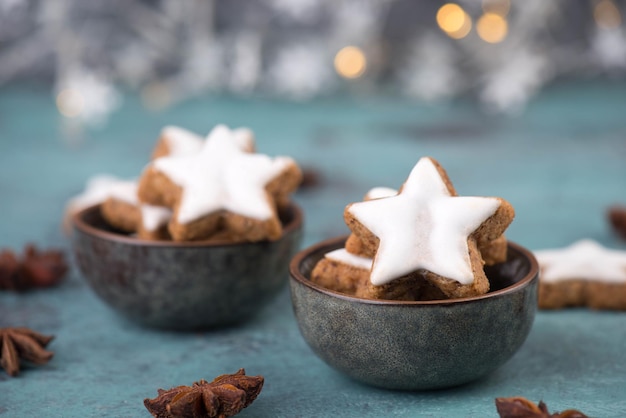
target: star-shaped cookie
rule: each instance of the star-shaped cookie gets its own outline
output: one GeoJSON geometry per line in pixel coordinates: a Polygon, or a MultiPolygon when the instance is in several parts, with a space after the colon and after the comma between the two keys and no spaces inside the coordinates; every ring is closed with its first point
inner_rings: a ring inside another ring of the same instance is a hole
{"type": "Polygon", "coordinates": [[[110,225],[122,231],[129,233],[137,233],[138,238],[153,240],[161,240],[170,238],[167,232],[167,224],[173,214],[170,209],[163,207],[146,204],[139,202],[137,195],[138,184],[134,179],[127,181],[119,181],[118,183],[111,185],[108,198],[101,205],[101,213],[110,225]]]}
{"type": "Polygon", "coordinates": [[[559,308],[571,306],[587,306],[600,309],[626,309],[626,251],[615,250],[609,249],[590,239],[583,239],[565,248],[534,251],[541,269],[539,295],[539,306],[543,308],[559,308]]]}
{"type": "Polygon", "coordinates": [[[348,205],[344,213],[346,222],[355,235],[362,237],[371,232],[378,241],[370,277],[373,286],[382,286],[405,276],[420,272],[430,281],[436,282],[443,292],[452,297],[467,296],[488,291],[488,282],[483,271],[483,261],[477,247],[477,240],[492,240],[500,236],[512,220],[515,213],[510,204],[501,198],[456,196],[445,172],[434,159],[426,157],[420,159],[397,195],[348,205]]]}
{"type": "Polygon", "coordinates": [[[541,280],[548,282],[554,282],[562,280],[581,279],[611,282],[626,282],[626,251],[612,250],[604,247],[592,239],[582,239],[563,249],[542,250],[534,251],[541,268],[541,280]]]}
{"type": "Polygon", "coordinates": [[[103,174],[93,176],[87,182],[84,191],[78,195],[71,198],[66,205],[66,217],[70,217],[74,214],[88,207],[101,203],[109,197],[112,189],[118,184],[125,181],[114,176],[103,174]]]}
{"type": "Polygon", "coordinates": [[[344,293],[361,297],[364,297],[368,287],[369,275],[373,259],[352,254],[348,252],[343,248],[339,248],[325,254],[323,258],[319,260],[311,273],[311,281],[329,289],[344,293]]]}
{"type": "Polygon", "coordinates": [[[179,241],[205,239],[213,233],[223,227],[249,241],[279,238],[283,230],[277,214],[277,201],[281,201],[298,186],[302,173],[290,157],[271,157],[250,152],[243,146],[238,134],[223,125],[218,125],[211,131],[199,152],[193,155],[169,156],[156,159],[147,168],[141,178],[138,193],[142,202],[174,208],[174,214],[169,226],[172,238],[179,241]]]}
{"type": "MultiPolygon", "coordinates": [[[[506,261],[508,243],[506,237],[502,235],[494,239],[483,234],[477,242],[477,246],[486,265],[494,265],[506,261]]],[[[345,247],[347,251],[353,254],[369,258],[373,257],[377,248],[377,243],[368,245],[362,241],[354,234],[350,234],[346,242],[345,247]]],[[[374,187],[365,194],[363,200],[366,201],[394,196],[398,194],[398,190],[387,187],[374,187]]],[[[446,187],[451,196],[456,196],[456,192],[445,174],[441,168],[439,169],[446,180],[446,187]]],[[[368,235],[366,238],[371,241],[375,241],[378,239],[373,235],[368,235]]]]}
{"type": "MultiPolygon", "coordinates": [[[[203,137],[195,133],[180,127],[171,125],[163,128],[160,134],[159,139],[152,154],[152,159],[166,156],[189,155],[197,154],[202,148],[204,141],[203,137]]],[[[232,130],[232,138],[241,149],[248,152],[254,152],[254,135],[252,131],[246,128],[240,128],[232,130]]]]}
{"type": "Polygon", "coordinates": [[[137,184],[136,180],[125,180],[109,175],[97,175],[88,180],[85,190],[81,194],[74,197],[67,203],[66,216],[64,223],[64,227],[69,234],[71,227],[71,216],[88,207],[100,204],[102,215],[114,227],[124,232],[137,233],[140,238],[149,239],[165,239],[162,226],[166,225],[171,215],[171,211],[166,208],[140,204],[136,196],[137,184]]]}

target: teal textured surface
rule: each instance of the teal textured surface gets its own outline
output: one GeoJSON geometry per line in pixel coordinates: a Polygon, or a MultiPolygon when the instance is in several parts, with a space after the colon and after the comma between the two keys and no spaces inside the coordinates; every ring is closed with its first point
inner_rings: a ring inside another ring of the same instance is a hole
{"type": "MultiPolygon", "coordinates": [[[[81,191],[88,177],[102,172],[129,178],[140,174],[162,125],[174,124],[205,133],[217,122],[253,128],[261,153],[290,155],[317,173],[319,185],[302,190],[294,197],[305,211],[304,246],[348,232],[341,215],[345,204],[359,200],[371,186],[399,187],[419,157],[429,155],[440,160],[461,195],[500,195],[511,202],[518,213],[506,236],[531,250],[563,246],[581,238],[592,238],[612,248],[626,249],[626,244],[611,233],[604,212],[613,203],[626,203],[626,84],[557,85],[541,94],[520,117],[487,116],[465,101],[445,106],[425,106],[394,98],[332,98],[301,104],[219,97],[199,98],[158,114],[144,110],[137,99],[130,96],[104,129],[87,132],[82,140],[65,140],[54,101],[47,90],[16,88],[0,90],[0,246],[21,249],[26,242],[68,248],[69,241],[60,228],[66,200],[81,191]]],[[[287,286],[273,304],[243,326],[200,333],[173,333],[142,328],[119,317],[94,295],[74,267],[65,283],[56,288],[20,294],[0,291],[0,326],[27,326],[56,337],[49,347],[56,355],[47,366],[27,367],[17,379],[0,372],[0,417],[149,417],[142,399],[156,396],[157,389],[186,384],[245,368],[248,374],[265,376],[266,383],[258,399],[240,417],[496,417],[495,397],[523,396],[536,402],[543,399],[552,411],[575,407],[594,417],[621,417],[626,415],[626,314],[578,309],[538,313],[528,339],[512,359],[491,375],[475,383],[448,390],[425,392],[400,392],[375,389],[349,380],[319,360],[301,338],[292,311],[287,286]]]]}

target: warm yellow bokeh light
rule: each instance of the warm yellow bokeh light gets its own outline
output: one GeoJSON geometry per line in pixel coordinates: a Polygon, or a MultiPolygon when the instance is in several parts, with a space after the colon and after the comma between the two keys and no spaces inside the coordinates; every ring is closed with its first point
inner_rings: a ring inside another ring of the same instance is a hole
{"type": "Polygon", "coordinates": [[[472,26],[472,21],[469,15],[465,14],[465,17],[463,25],[460,29],[454,32],[448,32],[447,34],[451,37],[455,39],[461,39],[467,36],[471,30],[472,26]]]}
{"type": "Polygon", "coordinates": [[[357,78],[364,74],[367,66],[367,61],[364,53],[360,48],[353,46],[347,46],[338,51],[334,60],[335,71],[341,76],[345,78],[351,78],[349,79],[357,78]]]}
{"type": "Polygon", "coordinates": [[[447,3],[440,8],[437,13],[436,19],[439,26],[447,35],[455,39],[460,39],[465,37],[471,31],[472,23],[470,16],[458,5],[453,3],[447,3]]]}
{"type": "Polygon", "coordinates": [[[503,17],[507,16],[509,12],[511,4],[509,0],[482,0],[482,8],[485,13],[491,13],[499,15],[503,17]]]}
{"type": "Polygon", "coordinates": [[[57,96],[56,101],[57,107],[59,111],[63,116],[72,118],[78,116],[83,112],[84,102],[82,95],[78,90],[66,89],[60,92],[57,96]]]}
{"type": "Polygon", "coordinates": [[[437,22],[441,29],[446,32],[454,32],[459,30],[463,26],[465,18],[465,12],[458,4],[449,3],[444,5],[438,10],[436,18],[437,18],[437,22]]]}
{"type": "Polygon", "coordinates": [[[619,10],[615,4],[612,0],[602,0],[595,5],[593,14],[596,24],[601,27],[606,28],[615,28],[621,25],[621,14],[619,10]]]}
{"type": "Polygon", "coordinates": [[[491,13],[487,13],[479,18],[476,25],[477,33],[482,40],[489,43],[498,43],[504,40],[508,32],[508,24],[507,20],[498,14],[491,13]]]}

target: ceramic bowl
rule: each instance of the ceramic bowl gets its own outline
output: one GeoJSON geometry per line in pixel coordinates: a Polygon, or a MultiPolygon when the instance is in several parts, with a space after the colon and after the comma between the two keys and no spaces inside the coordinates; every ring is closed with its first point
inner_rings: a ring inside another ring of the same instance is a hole
{"type": "Polygon", "coordinates": [[[141,240],[116,231],[106,224],[97,205],[77,213],[73,218],[73,249],[77,263],[83,275],[98,296],[117,311],[132,320],[150,326],[179,330],[208,328],[233,324],[249,318],[272,300],[287,283],[289,261],[298,250],[301,242],[303,218],[301,209],[293,203],[279,215],[284,225],[284,234],[279,240],[271,242],[244,243],[170,242],[141,240]]]}
{"type": "Polygon", "coordinates": [[[331,367],[363,383],[390,389],[419,390],[446,388],[470,382],[486,375],[505,363],[519,348],[525,340],[531,328],[537,308],[538,265],[532,253],[519,245],[509,242],[507,262],[485,269],[493,290],[482,296],[451,300],[412,302],[361,299],[327,289],[309,281],[310,274],[317,261],[327,252],[344,246],[346,236],[319,243],[298,253],[290,264],[290,286],[293,308],[302,335],[314,352],[331,367]]]}

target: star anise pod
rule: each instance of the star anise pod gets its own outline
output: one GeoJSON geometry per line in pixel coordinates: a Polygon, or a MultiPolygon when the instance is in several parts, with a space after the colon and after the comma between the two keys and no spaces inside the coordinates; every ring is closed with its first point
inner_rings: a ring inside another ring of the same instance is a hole
{"type": "Polygon", "coordinates": [[[62,251],[53,249],[45,251],[40,251],[32,244],[26,246],[25,255],[22,264],[22,273],[30,287],[48,287],[57,284],[66,274],[68,267],[62,251]]]}
{"type": "Polygon", "coordinates": [[[8,250],[0,251],[0,289],[8,289],[13,290],[18,287],[18,280],[21,263],[12,251],[8,250]]]}
{"type": "Polygon", "coordinates": [[[586,415],[579,411],[571,409],[558,413],[550,414],[545,403],[541,400],[538,405],[522,397],[511,397],[509,398],[496,398],[495,402],[497,410],[501,418],[588,418],[586,415]]]}
{"type": "Polygon", "coordinates": [[[261,391],[264,381],[263,376],[246,376],[243,368],[234,374],[227,374],[219,376],[211,382],[203,380],[196,382],[191,386],[180,386],[167,390],[159,389],[157,398],[151,399],[144,399],[144,405],[155,418],[174,418],[193,417],[222,418],[234,416],[253,402],[261,391]]]}
{"type": "Polygon", "coordinates": [[[54,337],[43,335],[28,328],[16,327],[10,327],[8,328],[0,328],[0,366],[11,376],[17,376],[20,370],[20,360],[24,360],[36,364],[45,364],[52,358],[53,352],[44,349],[54,337]]]}
{"type": "Polygon", "coordinates": [[[614,206],[609,208],[607,213],[608,219],[615,233],[624,239],[626,239],[626,206],[614,206]]]}
{"type": "Polygon", "coordinates": [[[311,167],[304,167],[302,174],[302,180],[299,187],[301,189],[312,189],[317,187],[321,185],[322,181],[322,176],[320,172],[316,169],[311,167]]]}
{"type": "Polygon", "coordinates": [[[63,252],[58,250],[39,251],[34,245],[30,244],[25,247],[24,255],[21,260],[10,250],[5,250],[0,253],[0,289],[17,290],[25,290],[30,288],[45,287],[53,286],[61,281],[67,272],[68,268],[63,252]]]}

